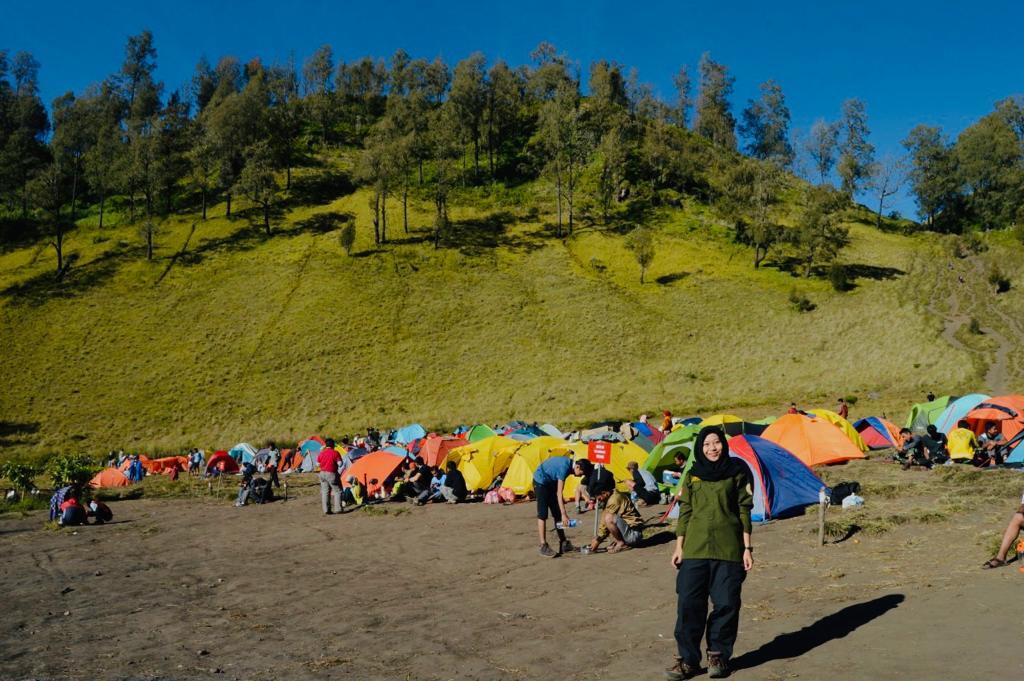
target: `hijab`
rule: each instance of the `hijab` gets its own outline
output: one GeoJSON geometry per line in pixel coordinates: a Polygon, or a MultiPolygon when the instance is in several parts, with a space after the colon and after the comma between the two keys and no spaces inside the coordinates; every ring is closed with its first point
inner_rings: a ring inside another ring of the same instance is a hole
{"type": "Polygon", "coordinates": [[[731,478],[746,471],[746,467],[738,460],[730,456],[726,436],[723,430],[717,426],[706,426],[699,431],[694,448],[694,462],[690,472],[694,476],[703,481],[713,482],[731,478]],[[722,454],[716,461],[712,462],[705,456],[703,449],[704,443],[707,437],[712,434],[717,435],[722,443],[722,454]]]}

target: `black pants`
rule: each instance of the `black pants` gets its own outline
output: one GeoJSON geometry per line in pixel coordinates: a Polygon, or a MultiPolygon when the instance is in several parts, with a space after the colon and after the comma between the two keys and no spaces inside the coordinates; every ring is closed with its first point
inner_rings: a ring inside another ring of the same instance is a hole
{"type": "Polygon", "coordinates": [[[742,562],[707,559],[684,559],[677,573],[678,606],[675,633],[679,655],[688,664],[698,667],[702,658],[700,644],[706,633],[708,652],[718,652],[726,661],[731,658],[737,634],[741,601],[741,588],[746,575],[742,562]],[[708,617],[708,601],[709,596],[714,608],[708,617]]]}
{"type": "Polygon", "coordinates": [[[636,491],[638,498],[639,498],[649,505],[655,505],[660,503],[661,497],[660,492],[653,490],[639,489],[636,491]]]}

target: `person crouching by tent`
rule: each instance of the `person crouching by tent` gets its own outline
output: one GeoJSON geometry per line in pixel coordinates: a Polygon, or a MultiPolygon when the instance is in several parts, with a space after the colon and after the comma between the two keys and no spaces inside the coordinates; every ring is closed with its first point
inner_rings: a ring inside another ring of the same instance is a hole
{"type": "Polygon", "coordinates": [[[591,552],[596,551],[602,542],[610,536],[614,539],[607,552],[615,553],[639,546],[643,538],[643,532],[644,520],[630,498],[625,494],[614,490],[610,491],[604,490],[596,497],[604,505],[604,511],[601,518],[601,525],[595,538],[591,541],[590,548],[591,552]]]}
{"type": "Polygon", "coordinates": [[[636,496],[642,506],[648,506],[658,504],[661,498],[656,479],[649,471],[640,468],[636,461],[629,461],[626,467],[632,478],[625,483],[636,496]]]}
{"type": "Polygon", "coordinates": [[[679,499],[679,517],[671,563],[676,568],[677,616],[675,634],[679,654],[674,665],[666,671],[666,677],[671,681],[691,678],[700,672],[701,653],[700,645],[706,631],[709,678],[723,678],[729,674],[728,664],[737,637],[742,585],[747,573],[753,566],[751,539],[751,514],[753,495],[748,470],[744,464],[729,456],[725,434],[720,427],[708,426],[699,431],[694,450],[694,463],[683,479],[679,499]],[[708,598],[715,607],[708,617],[708,598]]]}
{"type": "Polygon", "coordinates": [[[1009,523],[1006,529],[998,552],[995,557],[991,558],[982,565],[983,568],[990,569],[1006,565],[1006,560],[1010,547],[1024,529],[1024,496],[1022,496],[1021,505],[1011,518],[1009,523]]]}
{"type": "Polygon", "coordinates": [[[320,470],[319,475],[322,511],[325,516],[341,512],[341,492],[339,468],[342,458],[335,448],[335,440],[327,438],[324,446],[316,458],[320,470]],[[329,495],[331,499],[331,508],[328,507],[328,499],[329,495]]]}
{"type": "Polygon", "coordinates": [[[59,507],[60,514],[58,520],[58,524],[62,526],[76,526],[86,524],[87,516],[87,512],[85,508],[79,500],[80,492],[74,488],[67,493],[64,500],[59,507]]]}
{"type": "Polygon", "coordinates": [[[566,478],[572,473],[582,476],[583,472],[578,461],[575,466],[568,456],[556,456],[547,459],[538,466],[533,475],[533,482],[537,505],[537,526],[540,543],[539,554],[544,557],[554,557],[573,550],[572,545],[566,537],[563,527],[563,522],[568,522],[569,516],[566,510],[563,492],[566,478]],[[547,542],[546,533],[546,522],[549,511],[555,524],[555,530],[559,539],[559,551],[555,552],[547,542]]]}
{"type": "Polygon", "coordinates": [[[465,500],[468,494],[467,488],[463,474],[458,469],[454,461],[448,461],[446,465],[445,481],[441,488],[441,493],[448,504],[454,504],[465,500]]]}
{"type": "Polygon", "coordinates": [[[579,459],[574,464],[574,473],[582,478],[576,489],[575,498],[577,513],[582,513],[596,506],[597,496],[603,491],[613,491],[615,487],[614,475],[605,467],[597,468],[588,459],[579,459]],[[586,506],[582,506],[585,500],[586,506]]]}
{"type": "Polygon", "coordinates": [[[972,460],[976,450],[979,446],[977,439],[974,433],[970,428],[970,424],[964,420],[958,422],[957,427],[950,431],[947,437],[949,457],[953,460],[972,460]]]}
{"type": "Polygon", "coordinates": [[[112,521],[113,515],[111,509],[103,502],[93,498],[87,503],[87,514],[93,518],[93,524],[98,525],[112,521]]]}

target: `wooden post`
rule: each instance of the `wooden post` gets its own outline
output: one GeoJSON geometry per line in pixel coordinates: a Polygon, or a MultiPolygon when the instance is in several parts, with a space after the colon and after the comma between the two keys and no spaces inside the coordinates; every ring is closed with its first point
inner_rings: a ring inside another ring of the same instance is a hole
{"type": "Polygon", "coordinates": [[[827,499],[824,486],[819,490],[819,511],[818,516],[819,524],[818,541],[819,547],[824,545],[825,541],[825,511],[827,503],[827,499]]]}

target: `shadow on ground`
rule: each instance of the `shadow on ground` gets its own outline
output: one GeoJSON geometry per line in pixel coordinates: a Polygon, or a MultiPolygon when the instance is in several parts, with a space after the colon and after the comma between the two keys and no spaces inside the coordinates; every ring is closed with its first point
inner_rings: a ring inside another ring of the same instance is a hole
{"type": "Polygon", "coordinates": [[[844,637],[900,605],[905,599],[904,594],[890,594],[865,602],[852,605],[824,617],[798,631],[782,634],[755,650],[747,652],[731,661],[731,666],[736,670],[755,667],[776,660],[796,658],[830,641],[844,637]]]}

